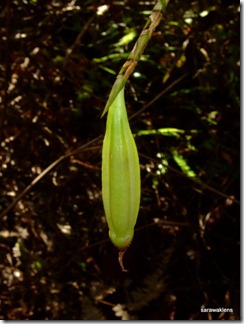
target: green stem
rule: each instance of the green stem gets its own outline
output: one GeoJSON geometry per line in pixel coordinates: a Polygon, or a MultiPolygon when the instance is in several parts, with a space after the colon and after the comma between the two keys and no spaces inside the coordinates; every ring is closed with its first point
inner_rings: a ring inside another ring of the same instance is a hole
{"type": "Polygon", "coordinates": [[[154,31],[160,22],[162,18],[169,0],[158,0],[152,11],[150,16],[146,23],[133,48],[127,60],[122,67],[114,83],[104,110],[102,116],[106,113],[120,91],[125,85],[128,79],[133,72],[145,49],[148,43],[151,38],[154,31]]]}

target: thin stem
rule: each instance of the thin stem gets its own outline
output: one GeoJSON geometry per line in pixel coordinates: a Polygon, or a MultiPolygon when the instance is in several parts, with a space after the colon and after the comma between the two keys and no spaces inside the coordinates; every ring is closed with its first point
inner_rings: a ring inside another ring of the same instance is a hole
{"type": "Polygon", "coordinates": [[[60,157],[51,164],[42,172],[25,188],[13,201],[0,215],[0,219],[6,215],[22,198],[24,196],[44,177],[45,176],[59,164],[64,160],[71,156],[72,156],[80,152],[93,143],[101,139],[101,136],[98,136],[98,137],[92,140],[72,151],[67,153],[60,157]]]}
{"type": "Polygon", "coordinates": [[[169,0],[163,1],[158,0],[152,11],[150,16],[146,23],[133,48],[127,60],[124,64],[119,72],[111,90],[109,97],[104,110],[102,116],[106,113],[120,91],[125,85],[128,79],[133,72],[138,63],[148,43],[151,38],[154,31],[162,19],[164,10],[163,3],[164,3],[166,8],[167,3],[168,4],[169,0]]]}
{"type": "Polygon", "coordinates": [[[134,114],[129,117],[129,119],[131,119],[138,115],[143,111],[153,104],[154,103],[160,98],[173,88],[176,85],[182,81],[188,74],[186,73],[171,83],[168,87],[163,90],[157,95],[148,103],[145,105],[139,110],[134,114]]]}
{"type": "Polygon", "coordinates": [[[128,272],[127,268],[126,270],[123,263],[123,258],[125,253],[127,249],[126,248],[124,249],[119,250],[118,257],[118,259],[122,272],[128,272]]]}
{"type": "Polygon", "coordinates": [[[82,29],[75,40],[71,47],[67,49],[66,54],[65,61],[65,63],[66,65],[69,58],[73,52],[76,46],[80,45],[81,40],[91,24],[96,16],[96,14],[94,14],[88,21],[82,29]]]}
{"type": "MultiPolygon", "coordinates": [[[[233,196],[231,195],[226,194],[206,184],[195,178],[191,177],[189,177],[182,172],[168,165],[165,165],[167,168],[180,176],[181,176],[188,179],[193,182],[205,189],[206,189],[222,197],[240,205],[240,201],[233,196]]],[[[139,155],[147,159],[155,162],[155,163],[159,162],[157,160],[151,157],[149,157],[146,155],[140,153],[139,155]]],[[[164,165],[165,164],[161,161],[160,163],[164,165]]]]}

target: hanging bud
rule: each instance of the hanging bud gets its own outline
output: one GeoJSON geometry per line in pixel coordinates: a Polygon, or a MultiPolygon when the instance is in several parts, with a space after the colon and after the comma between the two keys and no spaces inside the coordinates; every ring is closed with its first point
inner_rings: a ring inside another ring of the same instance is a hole
{"type": "MultiPolygon", "coordinates": [[[[139,209],[140,201],[140,168],[138,154],[136,146],[129,124],[124,97],[124,86],[113,102],[108,111],[106,130],[103,146],[102,157],[102,194],[105,213],[109,229],[109,236],[114,245],[120,249],[120,258],[133,239],[134,231],[139,209]]],[[[121,258],[119,263],[123,265],[121,258]]]]}

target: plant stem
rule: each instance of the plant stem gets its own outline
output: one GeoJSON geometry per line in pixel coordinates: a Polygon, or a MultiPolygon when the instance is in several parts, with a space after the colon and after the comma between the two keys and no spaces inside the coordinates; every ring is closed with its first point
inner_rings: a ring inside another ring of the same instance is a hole
{"type": "Polygon", "coordinates": [[[164,12],[169,0],[158,0],[152,11],[150,16],[146,23],[133,48],[127,60],[124,64],[119,72],[111,90],[109,97],[104,110],[102,116],[106,113],[113,102],[122,88],[123,88],[131,74],[132,74],[146,47],[148,43],[151,38],[154,31],[160,22],[163,16],[163,12],[164,12]]]}

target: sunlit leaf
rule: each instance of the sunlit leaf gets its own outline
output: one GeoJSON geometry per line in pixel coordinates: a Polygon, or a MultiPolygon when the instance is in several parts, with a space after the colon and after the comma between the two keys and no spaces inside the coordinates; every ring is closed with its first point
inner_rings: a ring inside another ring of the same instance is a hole
{"type": "Polygon", "coordinates": [[[127,33],[118,41],[120,42],[117,42],[114,46],[118,47],[126,45],[132,41],[133,41],[136,36],[136,32],[134,28],[130,28],[132,29],[129,29],[127,33]]]}
{"type": "Polygon", "coordinates": [[[138,131],[137,135],[139,136],[146,135],[151,135],[158,134],[166,136],[170,136],[177,137],[181,135],[179,134],[184,134],[185,132],[184,130],[175,128],[159,128],[161,129],[153,130],[142,130],[138,131]]]}
{"type": "Polygon", "coordinates": [[[42,269],[42,265],[40,261],[35,261],[34,265],[35,263],[35,267],[37,270],[41,270],[42,269]]]}
{"type": "Polygon", "coordinates": [[[186,160],[183,155],[179,153],[175,150],[172,153],[175,161],[181,169],[184,174],[188,177],[192,178],[196,178],[197,176],[196,174],[191,168],[188,164],[186,160]]]}

